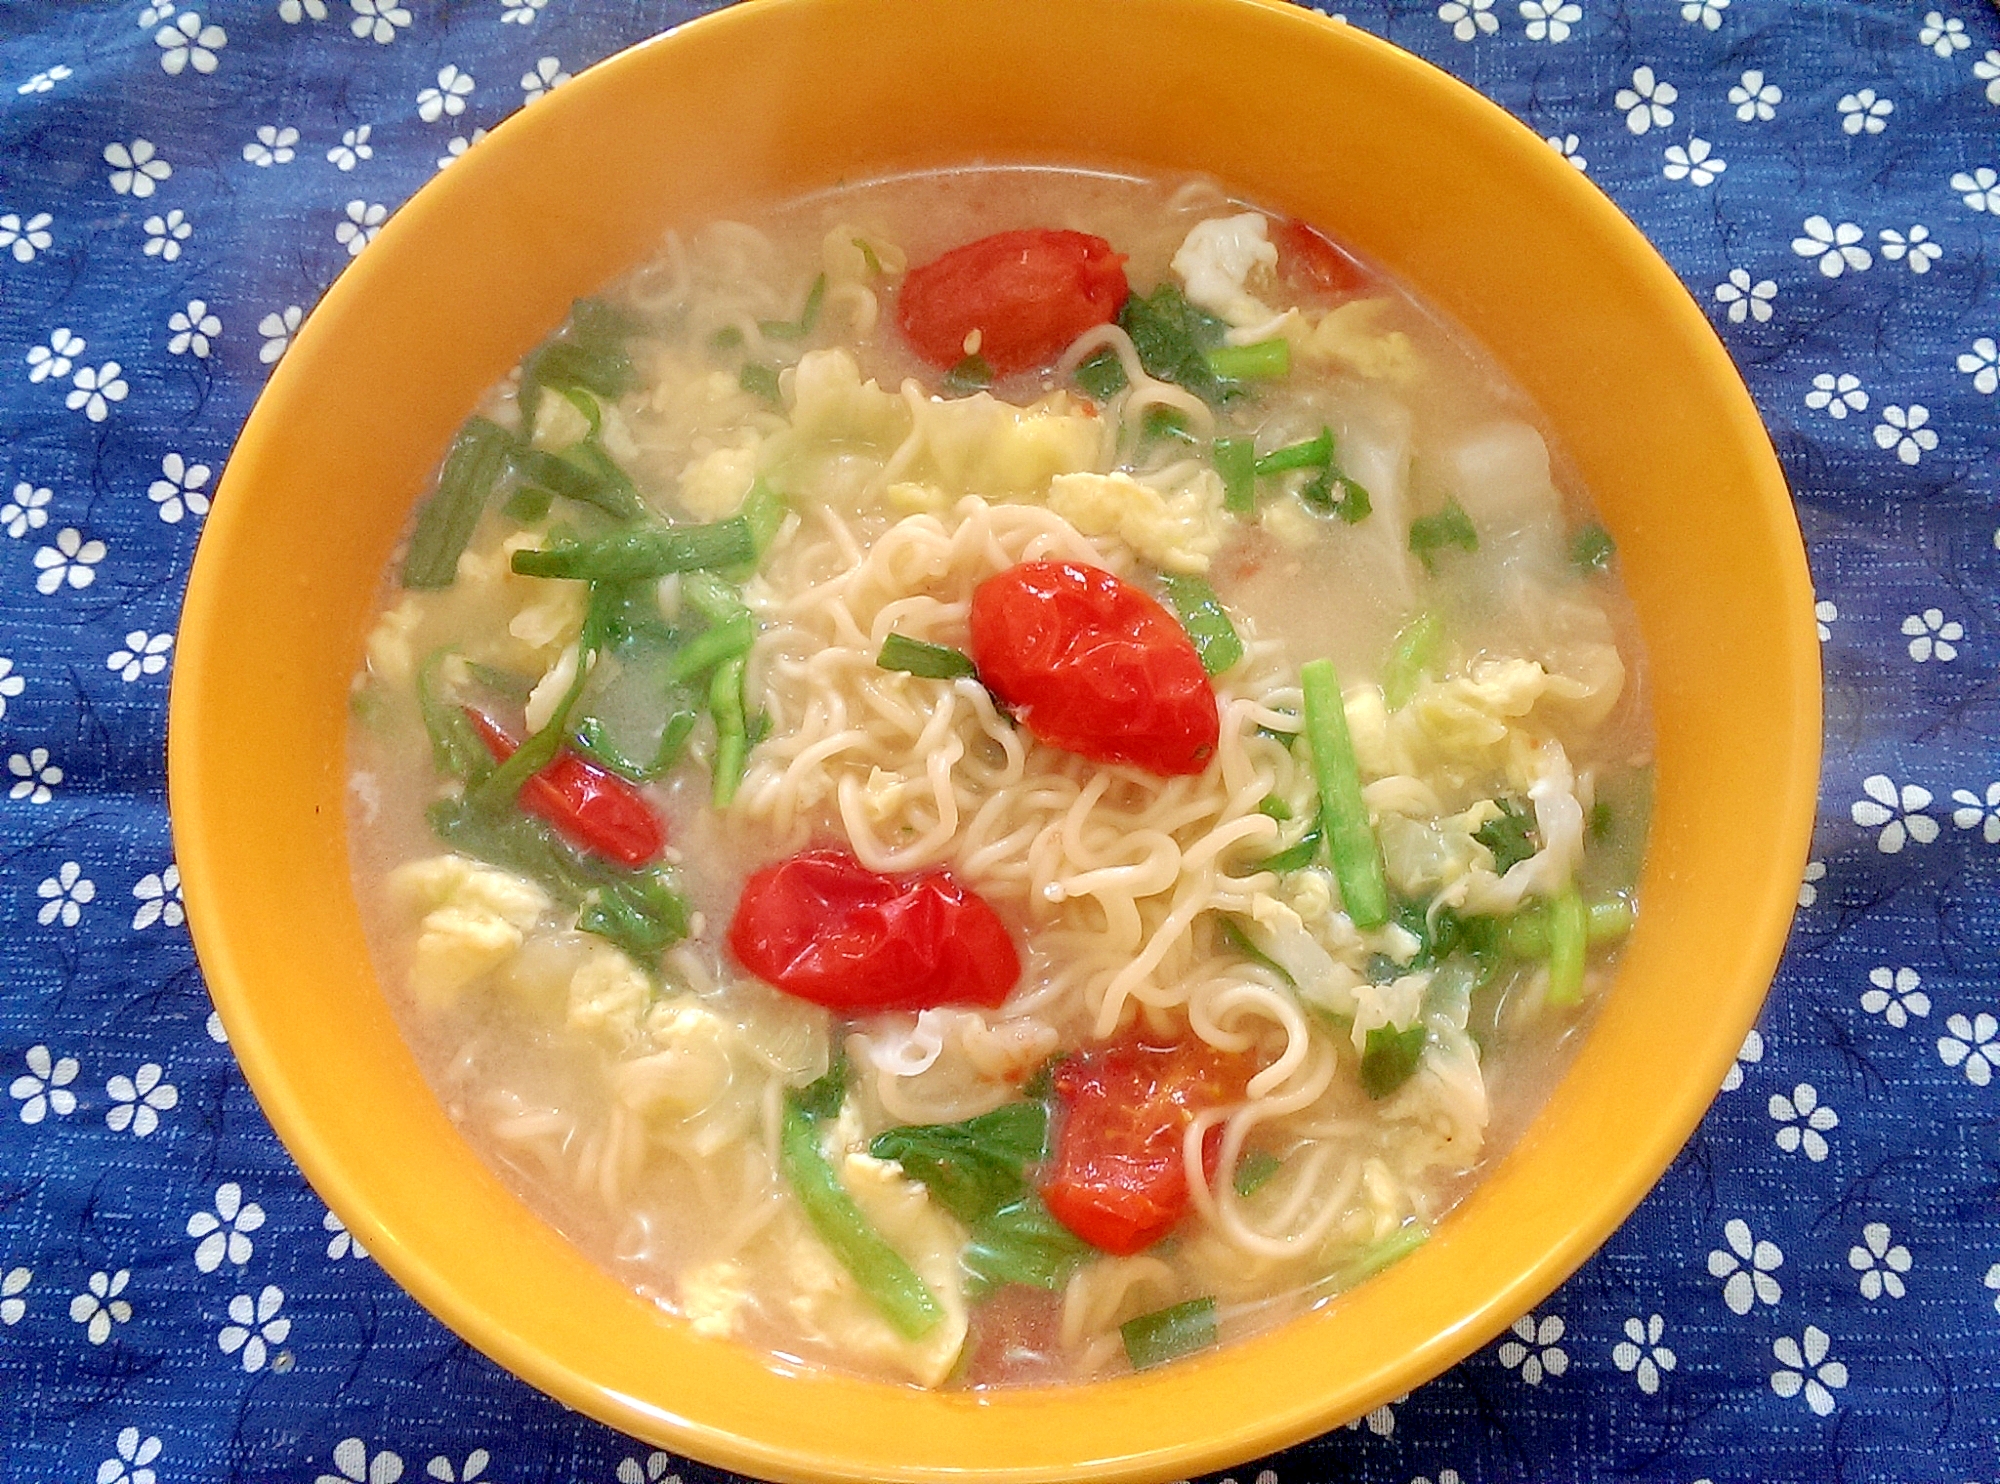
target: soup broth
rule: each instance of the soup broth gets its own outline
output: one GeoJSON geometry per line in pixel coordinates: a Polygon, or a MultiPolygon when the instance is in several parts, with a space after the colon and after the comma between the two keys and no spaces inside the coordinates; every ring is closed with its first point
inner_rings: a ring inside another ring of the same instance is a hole
{"type": "Polygon", "coordinates": [[[1563,1068],[1629,929],[1647,806],[1649,733],[1637,642],[1609,543],[1526,402],[1489,357],[1328,238],[1199,181],[998,168],[870,182],[669,235],[657,257],[602,294],[483,401],[387,578],[356,689],[350,743],[353,874],[379,976],[428,1079],[463,1132],[526,1201],[606,1268],[710,1336],[899,1383],[977,1387],[1090,1379],[1252,1333],[1333,1296],[1412,1249],[1530,1120],[1563,1068]],[[1196,732],[1191,743],[1157,719],[1171,666],[1196,732]],[[1137,652],[1143,680],[1087,670],[1102,643],[1137,652]],[[1087,586],[1125,618],[1062,620],[1087,586]],[[1016,330],[1053,300],[1062,309],[1025,349],[1016,330]],[[1031,650],[1065,622],[1063,659],[1031,650]]]}

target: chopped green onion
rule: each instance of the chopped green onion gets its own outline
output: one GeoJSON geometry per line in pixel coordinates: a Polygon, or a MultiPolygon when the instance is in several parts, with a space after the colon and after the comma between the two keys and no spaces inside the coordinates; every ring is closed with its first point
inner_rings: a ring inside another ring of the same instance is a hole
{"type": "Polygon", "coordinates": [[[1266,1150],[1250,1150],[1245,1152],[1239,1161],[1233,1179],[1233,1186],[1239,1198],[1248,1199],[1271,1180],[1283,1166],[1283,1160],[1266,1150]]]}
{"type": "Polygon", "coordinates": [[[1186,414],[1178,409],[1157,404],[1148,408],[1141,422],[1141,440],[1147,442],[1168,437],[1192,444],[1194,439],[1186,414]]]}
{"type": "Polygon", "coordinates": [[[648,776],[657,777],[666,772],[677,763],[698,721],[698,713],[690,706],[681,706],[670,713],[663,728],[659,745],[648,768],[648,776]]]}
{"type": "Polygon", "coordinates": [[[1616,551],[1615,541],[1600,524],[1593,522],[1580,527],[1572,539],[1569,552],[1571,562],[1579,569],[1588,572],[1601,572],[1608,569],[1616,551]]]}
{"type": "Polygon", "coordinates": [[[1382,685],[1385,703],[1390,710],[1399,710],[1413,699],[1424,676],[1436,667],[1444,633],[1443,621],[1436,613],[1427,611],[1412,619],[1396,635],[1383,668],[1382,685]]]}
{"type": "Polygon", "coordinates": [[[994,379],[994,371],[984,357],[976,353],[965,355],[948,370],[943,380],[944,389],[955,395],[964,396],[989,387],[994,379]]]}
{"type": "Polygon", "coordinates": [[[863,256],[866,267],[870,275],[881,276],[884,272],[884,268],[871,244],[867,240],[858,237],[851,240],[863,256]]]}
{"type": "Polygon", "coordinates": [[[450,653],[440,649],[429,656],[419,669],[416,680],[416,692],[419,708],[431,745],[434,764],[439,772],[449,777],[471,780],[492,769],[492,757],[460,706],[442,692],[442,669],[450,653]]]}
{"type": "Polygon", "coordinates": [[[975,676],[976,667],[970,657],[957,649],[914,639],[892,631],[885,639],[877,659],[878,666],[883,669],[908,673],[921,678],[947,680],[975,676]]]}
{"type": "Polygon", "coordinates": [[[1549,964],[1548,1004],[1558,1006],[1573,1006],[1581,1002],[1588,932],[1588,915],[1580,895],[1572,884],[1550,901],[1548,914],[1549,964]]]}
{"type": "Polygon", "coordinates": [[[514,448],[510,457],[515,470],[525,482],[542,487],[559,496],[592,506],[619,520],[634,520],[645,513],[645,506],[630,481],[598,444],[586,441],[560,455],[528,447],[514,448]]]}
{"type": "Polygon", "coordinates": [[[1239,515],[1253,514],[1256,507],[1255,467],[1256,463],[1254,440],[1247,437],[1218,437],[1211,443],[1211,459],[1223,482],[1225,509],[1239,515]]]}
{"type": "Polygon", "coordinates": [[[1193,643],[1206,673],[1211,676],[1223,673],[1241,660],[1245,652],[1242,642],[1210,584],[1203,577],[1172,573],[1161,576],[1162,584],[1175,611],[1193,643]]]}
{"type": "Polygon", "coordinates": [[[1340,498],[1334,502],[1333,509],[1345,523],[1354,524],[1366,518],[1372,511],[1372,501],[1366,489],[1356,481],[1343,474],[1334,473],[1329,476],[1332,486],[1340,491],[1340,498]]]}
{"type": "Polygon", "coordinates": [[[748,523],[739,516],[704,525],[653,526],[619,530],[601,538],[513,552],[511,570],[522,575],[599,582],[628,582],[704,568],[728,568],[755,557],[754,540],[748,523]]]}
{"type": "Polygon", "coordinates": [[[1114,349],[1106,347],[1081,362],[1073,374],[1074,380],[1085,393],[1097,401],[1107,401],[1130,384],[1122,360],[1114,349]]]}
{"type": "Polygon", "coordinates": [[[746,654],[756,639],[753,616],[745,608],[723,622],[711,626],[674,654],[667,666],[667,679],[673,684],[682,684],[692,680],[724,661],[746,654]]]}
{"type": "Polygon", "coordinates": [[[1290,820],[1293,816],[1293,812],[1287,802],[1278,795],[1272,794],[1265,797],[1258,805],[1259,812],[1281,822],[1290,820]]]}
{"type": "Polygon", "coordinates": [[[1588,943],[1593,946],[1617,940],[1629,934],[1635,923],[1636,915],[1631,900],[1621,893],[1588,902],[1586,935],[1588,943]]]}
{"type": "Polygon", "coordinates": [[[726,809],[732,802],[740,785],[749,750],[744,689],[746,660],[739,655],[722,662],[715,670],[709,687],[709,709],[715,721],[717,738],[712,777],[712,803],[716,809],[726,809]]]}
{"type": "Polygon", "coordinates": [[[1296,987],[1296,981],[1291,973],[1261,949],[1235,919],[1227,915],[1218,915],[1218,933],[1224,945],[1254,963],[1272,972],[1285,984],[1296,987]]]}
{"type": "Polygon", "coordinates": [[[913,1341],[930,1332],[944,1316],[938,1301],[908,1262],[876,1231],[848,1193],[820,1147],[814,1120],[802,1107],[796,1094],[786,1097],[780,1143],[780,1166],[809,1224],[882,1315],[902,1336],[913,1341]]]}
{"type": "Polygon", "coordinates": [[[1311,865],[1320,853],[1322,832],[1319,822],[1315,819],[1297,841],[1273,854],[1260,863],[1258,869],[1282,874],[1303,869],[1311,865]]]}
{"type": "Polygon", "coordinates": [[[1215,1344],[1218,1336],[1215,1299],[1202,1297],[1134,1318],[1119,1327],[1128,1358],[1135,1370],[1145,1370],[1182,1357],[1215,1344]]]}
{"type": "Polygon", "coordinates": [[[682,600],[713,626],[726,623],[749,611],[742,601],[739,590],[710,571],[696,570],[681,574],[679,589],[682,600]]]}
{"type": "Polygon", "coordinates": [[[753,483],[736,514],[748,524],[757,558],[761,560],[781,528],[789,508],[785,498],[759,476],[753,483]]]}
{"type": "Polygon", "coordinates": [[[759,321],[759,329],[766,337],[783,340],[799,340],[810,334],[816,322],[826,288],[826,278],[823,272],[815,278],[809,289],[800,317],[795,321],[759,321]]]}
{"type": "Polygon", "coordinates": [[[1436,553],[1446,546],[1456,546],[1467,552],[1476,551],[1479,543],[1476,531],[1462,506],[1452,498],[1441,511],[1412,521],[1409,533],[1409,549],[1421,559],[1428,573],[1436,572],[1436,553]]]}
{"type": "Polygon", "coordinates": [[[588,426],[587,439],[597,439],[602,433],[602,405],[595,394],[582,386],[568,386],[556,389],[586,420],[588,426]]]}
{"type": "Polygon", "coordinates": [[[1360,1077],[1365,1090],[1371,1098],[1379,1100],[1388,1096],[1399,1088],[1414,1074],[1421,1059],[1427,1036],[1426,1026],[1420,1021],[1401,1032],[1389,1026],[1378,1026],[1368,1032],[1360,1069],[1360,1077]]]}
{"type": "Polygon", "coordinates": [[[746,362],[740,371],[738,380],[741,389],[759,397],[775,406],[782,406],[782,395],[778,372],[773,366],[759,362],[746,362]]]}
{"type": "Polygon", "coordinates": [[[725,352],[741,348],[745,342],[745,338],[740,328],[733,324],[720,327],[710,338],[709,344],[712,349],[725,352]]]}
{"type": "Polygon", "coordinates": [[[546,517],[551,507],[554,496],[549,490],[533,485],[524,485],[517,489],[504,504],[503,513],[509,518],[524,526],[534,524],[546,517]]]}
{"type": "Polygon", "coordinates": [[[402,586],[412,589],[440,589],[449,587],[455,579],[458,560],[469,541],[505,465],[513,439],[505,430],[485,418],[473,417],[459,430],[445,459],[437,487],[420,512],[403,567],[402,586]]]}
{"type": "Polygon", "coordinates": [[[1338,677],[1330,660],[1316,659],[1301,666],[1305,728],[1320,794],[1321,827],[1346,912],[1355,925],[1368,930],[1388,921],[1390,906],[1381,851],[1362,796],[1359,769],[1347,724],[1338,677]]]}
{"type": "Polygon", "coordinates": [[[1221,345],[1208,350],[1205,357],[1208,368],[1214,375],[1225,380],[1273,379],[1287,376],[1291,369],[1291,348],[1289,340],[1280,337],[1245,345],[1221,345]]]}
{"type": "Polygon", "coordinates": [[[1429,1231],[1420,1221],[1410,1221],[1385,1238],[1362,1251],[1353,1262],[1342,1269],[1339,1275],[1339,1287],[1349,1287],[1376,1274],[1412,1253],[1428,1239],[1429,1231]]]}
{"type": "Polygon", "coordinates": [[[1255,462],[1255,471],[1258,476],[1265,477],[1300,469],[1323,469],[1330,466],[1334,450],[1334,440],[1330,428],[1325,427],[1313,438],[1281,447],[1257,458],[1255,462]]]}
{"type": "Polygon", "coordinates": [[[1512,866],[1535,855],[1539,851],[1535,830],[1535,816],[1531,809],[1512,798],[1502,797],[1494,801],[1501,812],[1500,816],[1484,823],[1472,837],[1494,853],[1496,873],[1504,876],[1512,866]]]}

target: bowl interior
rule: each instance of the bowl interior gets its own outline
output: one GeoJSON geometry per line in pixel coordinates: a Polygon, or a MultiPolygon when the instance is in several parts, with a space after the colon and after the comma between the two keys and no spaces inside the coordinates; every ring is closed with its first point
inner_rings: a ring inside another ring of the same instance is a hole
{"type": "Polygon", "coordinates": [[[1818,659],[1803,552],[1783,481],[1748,396],[1700,312],[1629,222],[1527,129],[1424,63],[1312,13],[1255,0],[956,0],[943,27],[932,0],[764,0],[720,13],[601,65],[507,123],[406,206],[328,295],[275,373],[228,466],[190,583],[172,704],[169,771],[177,847],[199,954],[248,1078],[308,1177],[395,1277],[469,1341],[557,1397],[628,1431],[731,1468],[784,1479],[1164,1479],[1233,1463],[1356,1416],[1458,1360],[1535,1302],[1602,1242],[1663,1170],[1700,1117],[1761,1001],[1783,940],[1810,827],[1818,745],[1818,659]],[[979,161],[1051,161],[1210,173],[1247,195],[1335,229],[1472,331],[1541,404],[1614,534],[1650,658],[1659,788],[1638,931],[1588,1044],[1529,1135],[1421,1251],[1325,1310],[1269,1336],[1145,1376],[1071,1390],[937,1396],[820,1373],[780,1377],[749,1351],[700,1339],[593,1267],[505,1191],[459,1140],[425,1086],[371,977],[348,881],[343,812],[346,693],[380,572],[414,501],[471,404],[586,293],[642,257],[666,227],[848,179],[979,161]]]}

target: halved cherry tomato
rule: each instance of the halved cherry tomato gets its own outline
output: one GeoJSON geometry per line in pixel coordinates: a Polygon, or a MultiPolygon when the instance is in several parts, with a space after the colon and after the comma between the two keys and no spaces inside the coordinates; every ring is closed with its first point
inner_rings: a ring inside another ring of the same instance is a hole
{"type": "MultiPolygon", "coordinates": [[[[1166,1235],[1185,1215],[1190,1203],[1182,1146],[1185,1129],[1197,1112],[1239,1101],[1254,1070],[1245,1058],[1225,1054],[1196,1039],[1158,1046],[1137,1034],[1064,1060],[1056,1069],[1053,1088],[1065,1108],[1054,1157],[1041,1190],[1050,1212],[1074,1234],[1101,1250],[1119,1256],[1136,1254],[1166,1235]]],[[[1216,1148],[1204,1149],[1212,1178],[1216,1148]]]]}
{"type": "Polygon", "coordinates": [[[1278,273],[1290,286],[1301,292],[1336,298],[1350,296],[1369,282],[1368,271],[1330,238],[1304,221],[1289,218],[1278,224],[1273,237],[1279,250],[1278,273]]]}
{"type": "MultiPolygon", "coordinates": [[[[518,797],[523,808],[546,821],[568,841],[581,848],[607,857],[628,868],[638,868],[658,856],[666,844],[665,826],[647,802],[629,783],[600,767],[565,750],[522,785],[518,797]]],[[[505,761],[519,745],[499,724],[475,708],[467,707],[464,711],[495,761],[505,761]]]]}
{"type": "Polygon", "coordinates": [[[965,244],[908,273],[898,295],[898,316],[903,332],[922,360],[946,370],[967,357],[967,337],[978,330],[977,353],[997,375],[1006,375],[1051,363],[1081,332],[1114,319],[1130,293],[1122,266],[1126,259],[1101,237],[1068,230],[1031,229],[1003,232],[965,244]]]}
{"type": "Polygon", "coordinates": [[[1164,776],[1200,773],[1214,750],[1220,733],[1216,697],[1192,642],[1178,621],[1145,592],[1098,568],[1045,560],[1020,564],[985,581],[974,593],[970,613],[971,652],[982,681],[1040,740],[1098,761],[1132,764],[1164,776]]]}
{"type": "Polygon", "coordinates": [[[906,877],[872,871],[843,849],[806,851],[753,874],[744,889],[729,930],[730,947],[746,968],[784,992],[837,1011],[855,1013],[964,1004],[998,1007],[1020,976],[1020,957],[1006,928],[989,905],[941,869],[906,877]]]}

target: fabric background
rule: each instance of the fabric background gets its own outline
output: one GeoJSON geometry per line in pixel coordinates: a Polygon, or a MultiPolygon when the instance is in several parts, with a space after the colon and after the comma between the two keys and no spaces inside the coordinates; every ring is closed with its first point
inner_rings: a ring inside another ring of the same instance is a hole
{"type": "MultiPolygon", "coordinates": [[[[2000,15],[1978,4],[1768,0],[1354,0],[1345,17],[1462,75],[1550,138],[1639,222],[1707,310],[1750,381],[1796,492],[1818,587],[1828,686],[1827,754],[1816,845],[1790,950],[1764,1017],[1712,1112],[1652,1197],[1594,1260],[1498,1344],[1357,1425],[1231,1474],[1238,1484],[1485,1484],[1489,1481],[1992,1481],[2000,1464],[2000,570],[2000,15]]],[[[6,0],[0,16],[0,1006],[0,1480],[126,1484],[231,1479],[692,1481],[722,1476],[631,1442],[535,1393],[459,1343],[384,1277],[307,1187],[263,1121],[223,1043],[185,934],[164,802],[164,708],[179,602],[217,469],[297,320],[397,205],[495,121],[593,60],[707,7],[664,0],[6,0]]]]}

